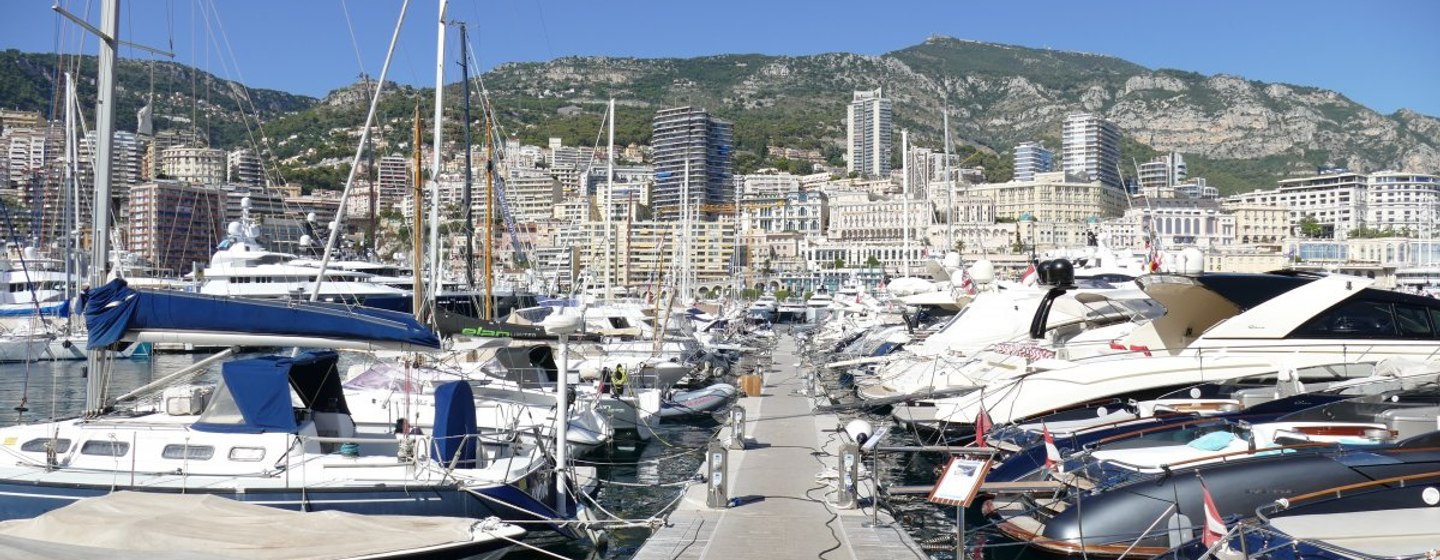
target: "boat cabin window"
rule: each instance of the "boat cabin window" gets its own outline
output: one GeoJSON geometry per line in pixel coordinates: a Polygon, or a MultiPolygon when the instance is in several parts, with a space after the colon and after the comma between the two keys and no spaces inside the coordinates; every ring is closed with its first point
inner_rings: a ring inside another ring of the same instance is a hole
{"type": "Polygon", "coordinates": [[[1397,302],[1362,299],[1343,303],[1310,320],[1295,331],[1291,336],[1305,338],[1437,338],[1437,329],[1440,325],[1440,307],[1433,308],[1415,303],[1397,302]]]}
{"type": "Polygon", "coordinates": [[[166,459],[185,460],[208,460],[212,458],[214,454],[214,446],[202,446],[183,444],[167,444],[162,451],[162,457],[166,459]]]}
{"type": "Polygon", "coordinates": [[[89,440],[84,443],[79,452],[84,455],[92,455],[118,457],[124,457],[128,452],[130,443],[110,440],[89,440]]]}
{"type": "Polygon", "coordinates": [[[261,447],[232,447],[229,452],[228,456],[231,461],[244,462],[257,462],[263,460],[266,450],[261,447]]]}
{"type": "Polygon", "coordinates": [[[629,328],[630,326],[628,322],[625,318],[621,317],[609,317],[608,320],[609,323],[612,328],[620,329],[629,328]]]}
{"type": "Polygon", "coordinates": [[[21,451],[25,452],[44,453],[46,444],[54,442],[54,449],[57,454],[62,454],[67,452],[71,444],[71,439],[66,439],[37,438],[28,441],[21,445],[21,451]]]}

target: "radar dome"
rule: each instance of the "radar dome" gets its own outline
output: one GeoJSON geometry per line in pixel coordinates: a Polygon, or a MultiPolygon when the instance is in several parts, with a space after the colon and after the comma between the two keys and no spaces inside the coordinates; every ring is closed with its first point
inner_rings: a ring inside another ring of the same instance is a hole
{"type": "Polygon", "coordinates": [[[975,283],[982,285],[993,283],[995,276],[995,272],[993,263],[987,259],[980,259],[971,265],[970,269],[970,276],[975,283]]]}

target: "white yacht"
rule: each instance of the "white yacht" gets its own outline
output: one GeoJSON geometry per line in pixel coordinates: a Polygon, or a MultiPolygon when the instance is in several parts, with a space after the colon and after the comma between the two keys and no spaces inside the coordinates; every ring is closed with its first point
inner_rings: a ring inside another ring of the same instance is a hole
{"type": "MultiPolygon", "coordinates": [[[[199,293],[210,295],[273,299],[307,299],[314,288],[317,269],[293,254],[270,251],[259,240],[260,232],[249,215],[249,199],[242,199],[242,217],[240,221],[229,223],[226,237],[201,273],[203,280],[199,293]]],[[[320,286],[320,300],[332,302],[362,302],[369,306],[398,310],[408,310],[410,292],[372,281],[373,274],[331,266],[324,272],[324,281],[320,286]]]]}

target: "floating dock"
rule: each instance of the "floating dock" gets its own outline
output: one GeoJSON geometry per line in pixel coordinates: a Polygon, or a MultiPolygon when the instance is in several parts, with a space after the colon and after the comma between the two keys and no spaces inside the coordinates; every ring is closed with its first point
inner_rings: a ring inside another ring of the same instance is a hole
{"type": "MultiPolygon", "coordinates": [[[[870,507],[874,482],[866,477],[857,484],[859,508],[838,509],[833,478],[843,438],[839,417],[828,413],[815,413],[816,401],[804,394],[806,380],[795,364],[800,362],[793,337],[778,333],[771,366],[764,376],[761,395],[742,398],[739,402],[747,411],[744,427],[745,449],[726,452],[728,497],[742,502],[730,507],[707,507],[709,484],[692,485],[666,524],[647,539],[633,560],[731,560],[822,557],[828,560],[900,560],[929,558],[896,521],[870,507]]],[[[728,428],[720,433],[727,438],[728,428]]]]}

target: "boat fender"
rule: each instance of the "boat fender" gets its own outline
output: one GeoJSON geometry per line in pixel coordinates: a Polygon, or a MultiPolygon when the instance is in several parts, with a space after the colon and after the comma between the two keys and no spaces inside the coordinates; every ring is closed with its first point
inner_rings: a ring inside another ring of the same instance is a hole
{"type": "Polygon", "coordinates": [[[61,344],[62,348],[69,349],[73,347],[73,343],[69,340],[64,340],[61,344]]]}

